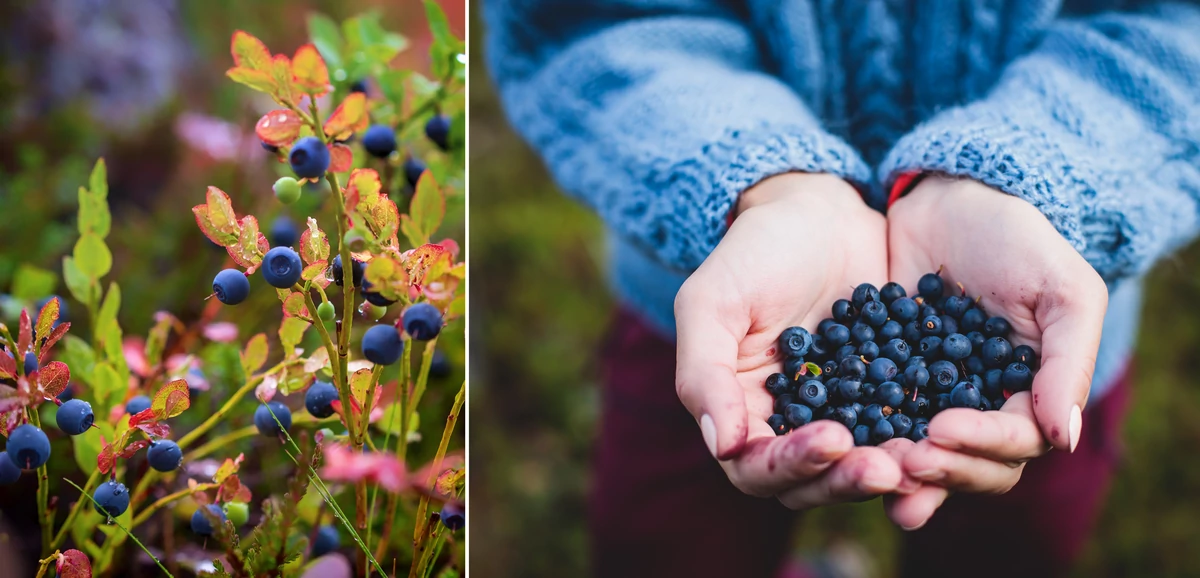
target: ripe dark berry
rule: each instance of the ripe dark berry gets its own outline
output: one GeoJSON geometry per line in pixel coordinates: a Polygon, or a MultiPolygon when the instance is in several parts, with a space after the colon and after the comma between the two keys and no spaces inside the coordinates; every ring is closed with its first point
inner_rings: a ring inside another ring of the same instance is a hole
{"type": "Polygon", "coordinates": [[[260,141],[260,145],[262,149],[272,153],[279,153],[280,147],[270,144],[264,141],[260,141]]]}
{"type": "Polygon", "coordinates": [[[851,301],[855,308],[861,311],[868,302],[875,301],[879,301],[880,297],[879,290],[873,285],[869,283],[862,283],[853,290],[851,301]]]}
{"type": "Polygon", "coordinates": [[[1036,353],[1033,348],[1027,345],[1022,345],[1014,347],[1013,351],[1013,361],[1025,364],[1027,366],[1032,369],[1036,367],[1038,362],[1038,358],[1036,353]]]}
{"type": "Polygon", "coordinates": [[[935,335],[930,335],[922,338],[918,344],[917,351],[923,356],[932,359],[940,358],[942,353],[942,339],[935,335]]]}
{"type": "Polygon", "coordinates": [[[991,411],[993,408],[990,401],[985,396],[981,396],[980,400],[980,404],[978,408],[982,411],[991,411]]]}
{"type": "Polygon", "coordinates": [[[851,344],[841,346],[834,355],[834,359],[838,361],[839,363],[844,360],[851,357],[858,358],[857,347],[851,344]]]}
{"type": "Polygon", "coordinates": [[[880,290],[880,298],[885,304],[890,305],[896,300],[906,296],[906,292],[902,286],[894,282],[888,282],[880,290]]]}
{"type": "Polygon", "coordinates": [[[862,380],[867,374],[867,365],[860,359],[856,357],[847,357],[840,362],[838,372],[838,377],[862,380]]]}
{"type": "Polygon", "coordinates": [[[355,81],[350,85],[349,90],[352,93],[367,93],[367,83],[366,79],[360,79],[355,81]]]}
{"type": "Polygon", "coordinates": [[[850,339],[850,332],[848,328],[841,324],[834,324],[829,327],[824,336],[831,347],[836,348],[846,344],[850,339]]]}
{"type": "Polygon", "coordinates": [[[839,299],[833,303],[832,309],[833,319],[837,322],[842,324],[851,323],[857,312],[854,306],[849,300],[843,299],[839,299]]]}
{"type": "Polygon", "coordinates": [[[827,390],[823,382],[815,380],[811,380],[806,382],[799,387],[797,398],[799,401],[815,409],[824,406],[827,400],[827,390]]]}
{"type": "Polygon", "coordinates": [[[773,412],[782,415],[786,412],[786,407],[791,404],[796,402],[796,399],[794,395],[790,393],[785,393],[775,398],[773,405],[773,412]]]}
{"type": "Polygon", "coordinates": [[[272,437],[278,436],[284,431],[290,429],[292,422],[291,410],[279,401],[272,401],[261,405],[256,410],[254,416],[254,423],[260,434],[272,437]]]}
{"type": "Polygon", "coordinates": [[[338,393],[335,387],[331,383],[318,380],[310,386],[305,395],[305,406],[309,414],[318,418],[327,418],[334,414],[333,401],[338,400],[338,393]]]}
{"type": "Polygon", "coordinates": [[[788,425],[792,428],[799,428],[811,422],[813,418],[813,414],[812,409],[805,405],[793,403],[786,406],[783,414],[788,425]]]}
{"type": "Polygon", "coordinates": [[[873,341],[875,337],[875,330],[870,326],[864,323],[860,322],[854,324],[851,328],[850,332],[851,336],[851,341],[856,344],[860,344],[873,341]]]}
{"type": "Polygon", "coordinates": [[[822,335],[828,328],[828,327],[837,322],[831,318],[826,318],[819,323],[817,327],[816,335],[822,335]]]}
{"type": "Polygon", "coordinates": [[[919,365],[908,365],[904,371],[905,380],[909,387],[918,388],[925,387],[930,378],[930,374],[926,368],[919,365]]]}
{"type": "Polygon", "coordinates": [[[445,354],[442,350],[438,349],[433,354],[430,365],[429,376],[434,379],[449,377],[452,371],[449,361],[445,354]]]}
{"type": "Polygon", "coordinates": [[[887,321],[888,313],[888,308],[880,301],[870,301],[863,306],[861,313],[861,318],[864,322],[873,327],[880,327],[887,321]]]}
{"type": "Polygon", "coordinates": [[[835,360],[831,359],[824,362],[821,367],[822,371],[822,377],[827,378],[836,377],[838,374],[839,362],[835,360]]]}
{"type": "Polygon", "coordinates": [[[989,368],[1004,368],[1011,362],[1013,351],[1011,344],[1002,337],[990,337],[984,344],[981,350],[981,357],[985,365],[989,368]]]}
{"type": "Polygon", "coordinates": [[[790,327],[782,332],[779,338],[778,342],[780,350],[785,357],[802,357],[808,354],[812,344],[812,336],[804,327],[790,327]]]}
{"type": "Polygon", "coordinates": [[[144,395],[138,395],[127,401],[125,408],[125,412],[131,416],[150,408],[152,405],[150,398],[144,395]]]}
{"type": "Polygon", "coordinates": [[[951,408],[952,406],[949,393],[938,393],[932,401],[933,408],[935,413],[951,408]]]}
{"type": "Polygon", "coordinates": [[[906,323],[903,330],[902,337],[904,339],[910,343],[918,343],[923,335],[920,329],[920,324],[916,321],[911,321],[906,323]]]}
{"type": "Polygon", "coordinates": [[[911,355],[911,351],[907,342],[899,338],[893,338],[880,348],[880,356],[889,359],[898,365],[906,363],[909,359],[911,355]]]}
{"type": "Polygon", "coordinates": [[[914,421],[912,429],[909,433],[909,439],[915,442],[918,442],[927,438],[928,436],[928,430],[929,422],[924,419],[918,419],[914,421]]]}
{"type": "Polygon", "coordinates": [[[448,529],[452,532],[457,531],[465,527],[465,513],[457,504],[450,502],[446,502],[439,513],[440,522],[448,529]]]}
{"type": "Polygon", "coordinates": [[[91,405],[86,401],[79,399],[71,399],[60,406],[56,414],[56,420],[59,428],[70,436],[79,435],[87,431],[94,424],[94,415],[91,405]]]}
{"type": "Polygon", "coordinates": [[[857,415],[851,407],[842,405],[834,408],[829,417],[832,420],[843,424],[848,429],[852,431],[857,423],[857,415]]]}
{"type": "Polygon", "coordinates": [[[903,326],[895,320],[887,320],[876,332],[876,337],[875,341],[882,346],[892,339],[898,339],[902,337],[903,333],[903,326]]]}
{"type": "Polygon", "coordinates": [[[874,341],[868,341],[860,345],[857,350],[858,355],[868,362],[875,360],[879,356],[880,348],[874,341]]]}
{"type": "Polygon", "coordinates": [[[866,376],[866,380],[875,383],[880,383],[892,380],[898,373],[898,366],[890,359],[881,357],[875,360],[868,365],[866,376]]]}
{"type": "Polygon", "coordinates": [[[928,371],[930,376],[930,380],[929,384],[938,392],[949,392],[958,381],[959,373],[955,365],[951,362],[943,360],[929,364],[928,371]]]}
{"type": "Polygon", "coordinates": [[[24,357],[23,364],[23,370],[25,375],[29,375],[39,368],[38,357],[32,352],[27,352],[24,357]]]}
{"type": "Polygon", "coordinates": [[[365,149],[368,153],[377,158],[386,158],[392,154],[396,149],[396,136],[393,128],[385,125],[374,125],[369,127],[363,135],[362,142],[365,149]]]}
{"type": "Polygon", "coordinates": [[[1002,379],[1003,388],[1015,392],[1029,390],[1032,384],[1032,373],[1029,367],[1019,362],[1015,362],[1008,365],[1003,372],[1002,379]]]}
{"type": "Polygon", "coordinates": [[[403,165],[403,169],[407,183],[415,189],[420,178],[427,168],[423,162],[415,157],[409,156],[405,161],[403,165]]]}
{"type": "Polygon", "coordinates": [[[413,305],[405,310],[402,317],[404,330],[413,338],[420,341],[427,341],[437,336],[442,328],[442,314],[436,307],[427,302],[421,302],[413,305]]]}
{"type": "Polygon", "coordinates": [[[784,368],[783,373],[789,380],[798,380],[804,378],[800,373],[804,371],[805,361],[804,357],[789,357],[784,360],[784,368]]]}
{"type": "Polygon", "coordinates": [[[862,394],[861,399],[869,402],[875,399],[875,394],[877,389],[877,385],[870,383],[864,383],[862,387],[862,394]]]}
{"type": "Polygon", "coordinates": [[[44,464],[49,459],[51,447],[48,438],[42,430],[31,424],[23,424],[12,431],[9,435],[6,450],[11,460],[23,469],[35,469],[44,464]]]}
{"type": "Polygon", "coordinates": [[[888,420],[884,419],[879,421],[873,425],[870,434],[870,443],[873,445],[878,445],[887,441],[895,437],[895,433],[893,425],[888,420]]]}
{"type": "Polygon", "coordinates": [[[885,410],[884,407],[876,403],[873,403],[865,407],[859,416],[859,423],[870,426],[885,418],[890,414],[890,410],[885,410]]]}
{"type": "Polygon", "coordinates": [[[289,154],[289,164],[297,176],[304,178],[319,178],[324,175],[330,164],[330,154],[328,149],[317,137],[309,136],[300,139],[294,144],[289,154]]]}
{"type": "Polygon", "coordinates": [[[874,397],[874,401],[882,406],[894,408],[898,408],[903,404],[904,398],[904,392],[902,388],[898,383],[892,382],[885,382],[880,384],[876,390],[874,397]]]}
{"type": "Polygon", "coordinates": [[[809,356],[819,359],[828,355],[833,348],[823,334],[813,336],[813,343],[810,349],[809,356]]]}
{"type": "Polygon", "coordinates": [[[942,329],[941,334],[946,335],[959,332],[957,322],[954,318],[947,315],[941,315],[940,317],[942,324],[942,329]]]}
{"type": "Polygon", "coordinates": [[[915,301],[910,298],[902,297],[892,302],[889,307],[892,318],[900,323],[905,324],[915,320],[920,312],[919,307],[915,301]]]}
{"type": "Polygon", "coordinates": [[[395,327],[385,324],[371,326],[363,336],[362,345],[363,356],[370,362],[380,365],[391,365],[398,361],[403,351],[404,343],[395,327]]]}
{"type": "Polygon", "coordinates": [[[129,492],[124,484],[110,480],[99,485],[93,494],[94,506],[97,511],[110,517],[118,517],[127,510],[130,502],[129,492]]]}
{"type": "Polygon", "coordinates": [[[777,414],[773,414],[767,418],[767,423],[772,430],[777,436],[786,434],[790,430],[783,415],[777,414]]]}
{"type": "Polygon", "coordinates": [[[944,310],[945,314],[957,319],[961,318],[966,311],[972,307],[973,303],[969,298],[962,296],[950,296],[946,298],[944,310]]]}
{"type": "Polygon", "coordinates": [[[210,518],[214,518],[223,524],[227,519],[224,510],[215,504],[208,504],[196,510],[192,516],[190,524],[193,532],[198,535],[203,536],[210,536],[215,532],[213,522],[210,518]],[[204,515],[207,510],[208,516],[204,515]]]}
{"type": "Polygon", "coordinates": [[[888,417],[887,420],[893,427],[894,433],[894,437],[906,437],[912,429],[912,419],[907,415],[900,413],[894,413],[888,417]]]}
{"type": "Polygon", "coordinates": [[[300,257],[295,250],[286,246],[277,246],[267,252],[261,265],[262,274],[265,280],[273,287],[285,289],[290,288],[299,281],[303,268],[303,264],[300,257]]]}
{"type": "Polygon", "coordinates": [[[906,364],[905,363],[906,367],[917,366],[924,368],[928,368],[928,364],[925,357],[919,355],[911,356],[906,364]]]}
{"type": "Polygon", "coordinates": [[[950,394],[950,402],[953,407],[970,408],[978,408],[981,401],[981,395],[979,390],[970,382],[963,381],[958,383],[953,389],[950,394]]]}
{"type": "Polygon", "coordinates": [[[22,471],[12,460],[6,451],[0,453],[0,485],[9,485],[14,483],[20,478],[22,471]]]}
{"type": "Polygon", "coordinates": [[[792,381],[787,375],[780,373],[774,373],[767,377],[765,384],[767,391],[773,396],[778,396],[788,392],[791,388],[792,381]]]}
{"type": "Polygon", "coordinates": [[[1007,337],[1012,328],[1009,322],[1005,319],[1001,317],[991,317],[984,324],[983,332],[990,337],[1007,337]]]}
{"type": "Polygon", "coordinates": [[[840,400],[847,403],[851,403],[859,400],[862,394],[862,382],[856,379],[844,378],[838,380],[836,387],[832,387],[835,397],[840,400]]]}
{"type": "Polygon", "coordinates": [[[867,425],[859,424],[854,427],[852,433],[855,446],[865,446],[870,445],[870,429],[867,425]]]}
{"type": "Polygon", "coordinates": [[[959,324],[960,330],[968,333],[982,330],[987,319],[985,314],[980,308],[973,308],[969,309],[961,316],[959,324]]]}
{"type": "Polygon", "coordinates": [[[272,246],[277,247],[292,247],[296,245],[300,237],[300,233],[295,222],[285,216],[280,216],[273,221],[269,237],[272,246]]]}
{"type": "MultiPolygon", "coordinates": [[[[344,272],[340,255],[333,258],[331,272],[334,283],[339,286],[343,286],[344,280],[344,272]]],[[[365,270],[365,264],[357,259],[352,259],[353,263],[352,272],[352,281],[355,287],[362,286],[363,277],[365,270]]]]}
{"type": "Polygon", "coordinates": [[[311,550],[311,558],[318,558],[336,550],[340,547],[340,536],[336,527],[329,525],[323,525],[318,528],[311,550]]]}
{"type": "Polygon", "coordinates": [[[933,300],[941,297],[944,290],[944,282],[938,273],[930,273],[921,277],[918,283],[918,293],[927,301],[933,300]]]}
{"type": "Polygon", "coordinates": [[[928,398],[924,395],[919,394],[914,398],[907,396],[900,409],[903,413],[913,418],[929,416],[931,408],[928,398]]]}
{"type": "Polygon", "coordinates": [[[147,456],[150,466],[154,469],[161,472],[169,472],[178,469],[182,463],[183,455],[181,450],[177,443],[171,440],[160,440],[151,443],[147,456]]]}
{"type": "Polygon", "coordinates": [[[926,317],[922,320],[920,325],[922,333],[927,336],[931,335],[935,336],[941,334],[943,327],[942,318],[938,316],[932,315],[926,317]]]}
{"type": "Polygon", "coordinates": [[[993,399],[1001,395],[1004,388],[1003,383],[1003,378],[1004,370],[1000,369],[989,369],[984,374],[983,380],[984,385],[981,391],[984,396],[993,399]]]}
{"type": "Polygon", "coordinates": [[[964,335],[957,333],[950,333],[942,340],[942,355],[946,360],[953,361],[964,359],[970,355],[972,350],[972,346],[970,340],[964,335]]]}
{"type": "Polygon", "coordinates": [[[436,115],[429,120],[425,127],[425,133],[428,138],[444,151],[449,149],[448,139],[451,126],[451,121],[449,117],[445,115],[436,115]]]}
{"type": "Polygon", "coordinates": [[[248,279],[242,271],[235,269],[224,269],[217,274],[212,283],[213,291],[220,302],[227,305],[236,305],[242,303],[248,297],[250,290],[250,284],[248,279]]]}
{"type": "Polygon", "coordinates": [[[986,341],[986,337],[980,331],[972,331],[966,334],[967,339],[971,342],[972,350],[977,353],[981,350],[983,345],[986,341]]]}
{"type": "Polygon", "coordinates": [[[981,374],[987,370],[984,364],[981,357],[973,355],[967,358],[961,362],[968,373],[977,374],[981,374]]]}

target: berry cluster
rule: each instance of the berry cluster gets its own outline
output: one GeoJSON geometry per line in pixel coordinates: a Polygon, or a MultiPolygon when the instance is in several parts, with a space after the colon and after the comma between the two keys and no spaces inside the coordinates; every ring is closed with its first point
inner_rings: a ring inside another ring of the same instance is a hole
{"type": "Polygon", "coordinates": [[[989,317],[976,301],[964,295],[945,295],[945,283],[938,273],[929,273],[919,280],[917,297],[909,298],[901,285],[889,282],[880,289],[866,282],[855,288],[850,299],[840,299],[832,306],[832,317],[820,322],[815,335],[801,327],[790,327],[780,335],[779,346],[784,358],[784,372],[770,375],[764,384],[774,399],[774,413],[766,421],[779,436],[819,418],[842,422],[853,434],[855,445],[877,445],[894,438],[926,439],[930,417],[950,407],[998,410],[1011,394],[1031,388],[1037,360],[1034,350],[1027,345],[1013,346],[1008,339],[1012,327],[1004,317],[989,317]]]}

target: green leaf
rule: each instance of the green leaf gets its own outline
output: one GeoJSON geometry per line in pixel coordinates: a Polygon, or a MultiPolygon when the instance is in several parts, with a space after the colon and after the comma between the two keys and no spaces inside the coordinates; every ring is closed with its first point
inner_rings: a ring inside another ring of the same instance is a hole
{"type": "Polygon", "coordinates": [[[326,62],[332,68],[343,68],[343,61],[340,51],[343,41],[337,25],[333,20],[322,14],[312,12],[307,18],[307,28],[310,39],[326,62]]]}
{"type": "Polygon", "coordinates": [[[87,472],[95,470],[97,466],[97,458],[102,450],[101,437],[110,442],[115,438],[113,426],[104,420],[96,420],[96,424],[99,428],[99,432],[88,431],[81,435],[71,437],[74,448],[74,454],[76,462],[82,471],[87,472]]]}
{"type": "Polygon", "coordinates": [[[66,255],[63,259],[63,276],[65,284],[73,297],[77,300],[85,304],[89,309],[94,307],[95,297],[96,285],[80,270],[73,257],[66,255]]]}
{"type": "Polygon", "coordinates": [[[364,406],[369,392],[374,381],[371,369],[363,368],[351,374],[349,381],[352,396],[361,409],[364,406]]]}
{"type": "Polygon", "coordinates": [[[95,336],[97,341],[102,341],[106,334],[108,324],[117,324],[117,317],[121,304],[121,292],[119,287],[116,282],[111,282],[100,309],[96,318],[95,336]]]}
{"type": "Polygon", "coordinates": [[[242,366],[245,373],[249,375],[261,368],[267,358],[269,351],[266,334],[260,333],[252,337],[247,344],[242,354],[242,366]]]}
{"type": "MultiPolygon", "coordinates": [[[[128,383],[122,381],[119,374],[112,364],[105,361],[96,364],[92,373],[92,379],[90,383],[94,406],[94,413],[105,418],[111,408],[124,400],[124,394],[128,387],[128,383]]],[[[95,459],[93,459],[88,471],[96,467],[95,459]]],[[[107,440],[111,442],[114,438],[106,435],[107,440]]]]}
{"type": "Polygon", "coordinates": [[[439,3],[433,0],[425,0],[424,3],[427,17],[434,42],[434,44],[452,44],[458,40],[454,37],[450,30],[447,18],[439,3]]]}
{"type": "Polygon", "coordinates": [[[382,417],[377,421],[373,425],[385,432],[390,432],[398,436],[401,432],[401,405],[397,403],[392,403],[385,408],[382,417]]]}
{"type": "Polygon", "coordinates": [[[440,189],[431,172],[427,171],[421,175],[409,208],[409,214],[422,240],[422,244],[426,243],[441,224],[445,213],[445,202],[440,189]]]}
{"type": "Polygon", "coordinates": [[[297,317],[287,317],[282,321],[278,334],[284,350],[284,355],[289,358],[293,357],[295,348],[299,345],[304,335],[310,324],[297,317]]]}
{"type": "Polygon", "coordinates": [[[21,264],[16,271],[11,294],[18,300],[31,301],[43,298],[54,293],[57,282],[57,278],[53,272],[27,264],[21,264]]]}
{"type": "Polygon", "coordinates": [[[94,233],[88,232],[81,235],[74,248],[74,259],[81,272],[88,277],[95,280],[100,279],[110,271],[112,266],[112,255],[102,238],[94,233]]]}
{"type": "Polygon", "coordinates": [[[810,362],[805,362],[804,367],[806,368],[807,372],[815,376],[819,376],[822,374],[822,370],[820,366],[814,363],[810,362]]]}
{"type": "Polygon", "coordinates": [[[446,317],[459,317],[465,315],[466,307],[465,296],[460,294],[453,300],[447,309],[446,317]]]}
{"type": "Polygon", "coordinates": [[[89,187],[91,194],[96,196],[103,200],[107,199],[108,190],[107,181],[106,164],[104,159],[100,157],[97,161],[89,178],[89,187]]]}
{"type": "Polygon", "coordinates": [[[72,379],[94,386],[92,376],[96,360],[94,351],[87,341],[76,336],[69,334],[63,338],[64,347],[59,355],[62,361],[70,367],[72,379]]]}

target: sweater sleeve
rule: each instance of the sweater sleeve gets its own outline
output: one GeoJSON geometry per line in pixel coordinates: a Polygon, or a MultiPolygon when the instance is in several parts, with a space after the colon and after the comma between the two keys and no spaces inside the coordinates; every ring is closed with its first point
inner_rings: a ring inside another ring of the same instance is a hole
{"type": "Polygon", "coordinates": [[[613,231],[629,239],[667,265],[684,270],[697,267],[718,243],[726,227],[726,217],[741,191],[771,175],[793,171],[833,173],[858,184],[871,181],[870,169],[846,142],[822,130],[818,119],[793,90],[768,72],[757,41],[739,12],[724,2],[692,0],[495,0],[484,4],[488,27],[487,60],[511,124],[540,154],[560,186],[595,209],[613,231]]]}
{"type": "Polygon", "coordinates": [[[1028,201],[1039,209],[1108,282],[1148,270],[1157,259],[1195,236],[1200,221],[1200,7],[1161,3],[1139,12],[1108,13],[1054,23],[1030,52],[1010,63],[988,95],[979,101],[941,112],[898,141],[880,168],[880,180],[887,186],[906,173],[926,171],[969,177],[1028,201]]]}

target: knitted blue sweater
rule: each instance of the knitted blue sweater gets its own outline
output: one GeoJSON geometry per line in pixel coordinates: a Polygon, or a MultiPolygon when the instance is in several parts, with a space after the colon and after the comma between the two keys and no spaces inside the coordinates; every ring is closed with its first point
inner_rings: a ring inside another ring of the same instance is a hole
{"type": "Polygon", "coordinates": [[[1131,348],[1140,296],[1137,280],[1157,259],[1194,236],[1200,224],[1200,6],[1173,3],[1033,0],[746,0],[492,0],[484,4],[489,27],[488,60],[512,125],[538,150],[561,186],[595,208],[611,229],[613,281],[619,294],[665,332],[673,332],[672,301],[683,279],[709,254],[726,230],[726,218],[741,191],[768,176],[789,171],[828,172],[854,182],[881,210],[887,188],[901,173],[931,171],[970,177],[1036,205],[1109,283],[1112,297],[1094,386],[1103,387],[1131,348]]]}

